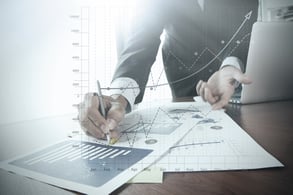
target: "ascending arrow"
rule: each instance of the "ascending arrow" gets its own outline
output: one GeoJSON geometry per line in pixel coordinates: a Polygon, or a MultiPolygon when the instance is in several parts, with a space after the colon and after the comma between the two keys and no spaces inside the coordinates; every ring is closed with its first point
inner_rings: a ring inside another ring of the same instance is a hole
{"type": "Polygon", "coordinates": [[[193,76],[207,67],[215,60],[221,55],[221,54],[229,45],[239,32],[247,21],[251,18],[252,12],[251,10],[250,12],[245,15],[245,18],[241,24],[231,38],[227,43],[219,52],[216,56],[205,65],[201,68],[195,72],[187,76],[177,80],[169,82],[169,84],[174,84],[180,82],[189,78],[193,76]]]}
{"type": "MultiPolygon", "coordinates": [[[[207,67],[221,55],[221,54],[228,46],[236,36],[242,28],[247,21],[251,18],[252,12],[252,10],[245,15],[245,18],[241,24],[231,38],[227,43],[221,50],[218,54],[214,56],[214,58],[201,68],[195,72],[187,76],[177,80],[169,82],[169,84],[174,84],[180,82],[189,78],[193,76],[207,67]]],[[[168,83],[162,83],[164,84],[159,84],[151,86],[146,86],[146,88],[156,88],[156,87],[168,85],[168,83]]],[[[125,87],[124,90],[127,89],[131,89],[140,88],[138,87],[125,87]]],[[[100,88],[103,89],[121,89],[119,88],[111,88],[107,87],[109,88],[100,88]]]]}

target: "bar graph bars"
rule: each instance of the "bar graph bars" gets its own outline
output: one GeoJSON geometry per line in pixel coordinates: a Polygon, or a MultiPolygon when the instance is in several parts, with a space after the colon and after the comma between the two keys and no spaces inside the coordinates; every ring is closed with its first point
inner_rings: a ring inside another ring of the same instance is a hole
{"type": "Polygon", "coordinates": [[[12,165],[35,172],[66,180],[72,181],[97,187],[105,183],[120,173],[129,168],[152,152],[152,150],[147,149],[143,149],[123,147],[118,147],[100,144],[92,142],[87,142],[75,140],[66,140],[26,156],[10,162],[12,165]]]}

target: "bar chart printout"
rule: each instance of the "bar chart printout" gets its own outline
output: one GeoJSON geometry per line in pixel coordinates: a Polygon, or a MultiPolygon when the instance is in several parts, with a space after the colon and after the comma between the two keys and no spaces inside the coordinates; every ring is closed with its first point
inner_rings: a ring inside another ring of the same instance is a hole
{"type": "Polygon", "coordinates": [[[68,140],[54,145],[16,160],[10,162],[9,164],[20,168],[53,177],[55,178],[87,185],[95,187],[99,187],[126,170],[152,152],[150,149],[141,149],[121,147],[114,147],[90,142],[86,142],[74,140],[68,140]]]}

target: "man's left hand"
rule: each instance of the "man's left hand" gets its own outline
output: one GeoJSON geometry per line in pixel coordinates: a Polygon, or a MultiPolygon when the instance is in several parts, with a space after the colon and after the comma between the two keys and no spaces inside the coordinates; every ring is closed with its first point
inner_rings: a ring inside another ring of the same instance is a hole
{"type": "Polygon", "coordinates": [[[237,82],[243,84],[250,84],[252,81],[243,73],[237,68],[232,66],[226,66],[221,69],[213,74],[208,80],[207,82],[200,80],[196,86],[197,94],[201,96],[203,100],[208,102],[212,105],[213,109],[219,109],[223,107],[229,103],[229,101],[235,90],[236,84],[237,82]]]}

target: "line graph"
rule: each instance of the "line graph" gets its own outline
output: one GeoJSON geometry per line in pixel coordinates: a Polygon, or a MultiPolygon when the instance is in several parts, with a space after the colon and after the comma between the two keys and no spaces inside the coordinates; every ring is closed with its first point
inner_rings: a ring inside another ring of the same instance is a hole
{"type": "Polygon", "coordinates": [[[200,54],[198,56],[191,65],[188,65],[181,60],[180,57],[179,57],[170,50],[168,53],[168,57],[167,58],[170,56],[172,56],[176,59],[178,63],[182,65],[182,67],[183,67],[188,70],[190,71],[194,67],[200,64],[197,64],[197,63],[205,53],[211,54],[211,55],[219,61],[220,64],[223,60],[218,56],[210,49],[206,47],[206,49],[205,47],[201,53],[200,51],[200,54]]]}
{"type": "MultiPolygon", "coordinates": [[[[174,113],[174,112],[163,107],[159,106],[151,109],[150,108],[140,109],[131,113],[126,115],[125,119],[121,122],[116,130],[121,133],[117,140],[117,143],[130,148],[135,147],[143,142],[147,144],[151,144],[149,143],[145,142],[153,137],[163,137],[172,133],[178,128],[182,125],[182,121],[184,118],[183,114],[174,113]]],[[[98,143],[107,145],[107,143],[103,140],[94,140],[98,143]]]]}
{"type": "Polygon", "coordinates": [[[193,76],[207,67],[222,54],[222,53],[230,44],[234,39],[236,36],[240,31],[246,22],[250,19],[252,12],[251,10],[250,12],[245,15],[245,18],[241,24],[231,38],[223,48],[219,51],[217,55],[201,68],[195,72],[194,72],[191,74],[187,76],[177,80],[169,82],[171,83],[169,84],[174,84],[180,82],[189,78],[193,76]]]}
{"type": "Polygon", "coordinates": [[[178,145],[171,147],[170,150],[182,147],[196,146],[200,146],[212,144],[218,144],[224,141],[211,141],[209,142],[199,142],[186,144],[178,145]]]}
{"type": "MultiPolygon", "coordinates": [[[[131,147],[129,148],[136,147],[143,143],[146,144],[158,144],[156,143],[147,141],[151,139],[155,141],[157,138],[172,134],[177,129],[181,127],[183,123],[190,120],[192,121],[190,125],[206,125],[213,124],[213,129],[221,129],[216,127],[216,123],[217,123],[221,120],[209,117],[210,112],[210,108],[206,107],[202,108],[192,104],[179,104],[177,103],[174,109],[174,105],[170,103],[164,106],[160,104],[156,106],[140,108],[126,115],[125,119],[120,123],[118,127],[115,131],[119,132],[119,136],[116,143],[120,146],[131,147]]],[[[69,134],[70,138],[78,137],[82,137],[87,136],[81,131],[77,133],[73,133],[69,134]]],[[[87,140],[94,141],[99,144],[108,145],[107,141],[103,140],[98,140],[91,138],[87,140]]]]}
{"type": "MultiPolygon", "coordinates": [[[[172,109],[162,106],[157,107],[150,112],[146,110],[142,113],[133,113],[130,116],[131,120],[119,125],[120,136],[117,143],[124,147],[134,148],[140,144],[146,147],[151,147],[160,145],[160,137],[171,134],[181,127],[185,120],[190,120],[194,126],[194,129],[190,129],[187,135],[191,135],[190,139],[186,138],[171,150],[178,156],[180,156],[179,152],[188,148],[194,148],[199,155],[203,156],[207,155],[203,151],[199,151],[199,148],[207,148],[209,152],[213,150],[221,154],[220,148],[229,148],[232,144],[231,140],[228,140],[222,135],[226,128],[221,118],[217,118],[210,109],[198,108],[190,105],[187,107],[172,109]],[[196,132],[197,136],[193,136],[196,132]]],[[[248,25],[252,15],[252,11],[250,11],[243,16],[243,18],[238,25],[233,27],[234,31],[231,35],[220,40],[218,44],[218,49],[210,48],[206,46],[190,54],[190,59],[186,60],[174,51],[166,51],[167,55],[167,59],[172,58],[178,66],[178,71],[189,72],[185,76],[172,81],[166,82],[163,74],[165,67],[160,68],[155,70],[151,69],[148,82],[145,88],[154,92],[160,87],[181,82],[208,68],[213,62],[221,64],[225,55],[232,55],[243,48],[247,42],[250,36],[245,27],[248,25]]],[[[103,83],[102,90],[120,90],[122,94],[127,90],[131,90],[135,93],[134,89],[138,89],[140,87],[134,86],[130,83],[124,87],[110,87],[103,83]]],[[[86,84],[86,79],[78,79],[74,84],[76,87],[88,89],[86,84]]],[[[76,56],[72,59],[78,62],[83,59],[83,64],[87,62],[86,58],[76,56]]],[[[83,68],[84,75],[88,73],[89,77],[94,78],[89,72],[90,68],[83,68]]],[[[97,64],[94,57],[89,58],[90,65],[97,64]]],[[[84,149],[82,157],[88,156],[89,149],[84,149]]],[[[107,145],[103,140],[94,141],[102,145],[107,145]]],[[[74,46],[88,45],[75,42],[74,46]]],[[[79,73],[82,71],[75,68],[72,72],[79,73]]],[[[80,90],[80,98],[86,90],[80,90]]],[[[233,155],[240,152],[233,149],[233,155]]],[[[79,133],[73,135],[82,137],[79,133]]],[[[109,53],[102,54],[107,57],[109,53]]],[[[95,22],[89,22],[90,26],[95,22]]],[[[188,154],[185,159],[189,159],[188,154]]],[[[107,33],[109,30],[107,26],[107,33]]]]}
{"type": "MultiPolygon", "coordinates": [[[[158,77],[157,82],[154,82],[155,79],[153,78],[151,73],[151,75],[152,85],[147,85],[146,88],[155,89],[158,87],[167,86],[165,85],[175,84],[183,81],[194,76],[195,75],[211,65],[215,60],[219,60],[221,63],[222,59],[221,60],[220,56],[225,50],[228,46],[230,46],[232,42],[242,29],[247,22],[251,18],[252,12],[253,11],[249,11],[244,17],[244,19],[242,22],[233,34],[227,43],[216,53],[212,51],[212,50],[208,48],[204,48],[204,49],[193,62],[189,65],[185,64],[182,60],[171,51],[168,52],[168,56],[173,56],[178,62],[180,64],[185,68],[190,71],[194,66],[196,66],[198,61],[204,53],[208,52],[208,53],[212,54],[213,58],[209,60],[206,64],[202,65],[199,69],[186,76],[168,83],[159,83],[161,76],[158,77]]],[[[249,37],[250,33],[245,34],[240,40],[236,41],[236,45],[229,54],[231,55],[239,46],[243,41],[249,37]]],[[[103,90],[118,89],[120,88],[102,87],[103,90]]],[[[123,89],[134,89],[131,87],[127,87],[123,89]]]]}
{"type": "MultiPolygon", "coordinates": [[[[77,49],[81,52],[72,56],[72,59],[75,65],[72,70],[73,74],[77,76],[73,83],[75,102],[74,104],[80,102],[86,93],[95,90],[95,85],[91,83],[93,79],[97,79],[95,75],[98,70],[98,59],[103,56],[104,56],[107,61],[111,53],[105,51],[100,55],[92,54],[98,52],[97,50],[98,38],[96,34],[98,29],[96,16],[99,16],[94,12],[98,12],[100,9],[96,7],[95,8],[87,7],[82,7],[79,14],[74,14],[70,17],[75,21],[80,23],[80,28],[77,27],[72,29],[71,32],[77,34],[80,38],[72,42],[72,47],[77,49]]],[[[252,14],[252,10],[245,15],[243,20],[239,26],[235,30],[228,41],[219,40],[223,47],[218,51],[205,47],[200,51],[196,52],[192,55],[195,59],[189,63],[184,62],[183,60],[172,51],[167,51],[167,58],[171,56],[176,60],[182,70],[186,70],[190,72],[189,74],[179,79],[167,82],[164,74],[163,76],[164,68],[160,68],[160,70],[150,70],[149,81],[145,87],[145,89],[149,89],[146,94],[157,91],[157,87],[166,87],[169,85],[176,84],[194,76],[208,67],[216,60],[220,63],[222,62],[221,55],[228,46],[233,48],[228,55],[231,55],[249,36],[249,34],[245,34],[242,38],[237,38],[240,40],[234,41],[237,36],[241,34],[243,28],[250,19],[252,14]],[[203,57],[205,56],[204,64],[199,64],[203,57]]],[[[110,87],[107,81],[111,78],[109,76],[106,80],[102,79],[101,86],[103,91],[116,90],[121,90],[121,94],[126,90],[131,90],[138,89],[142,86],[132,86],[131,84],[121,88],[119,87],[110,87]]],[[[108,20],[104,21],[105,29],[104,35],[106,40],[105,44],[109,43],[110,26],[107,24],[108,20]]],[[[106,15],[111,14],[111,10],[108,6],[105,12],[106,15]]],[[[110,70],[105,71],[105,79],[110,70]]],[[[106,49],[113,50],[107,45],[106,49]]],[[[134,95],[135,91],[133,91],[134,95]]]]}

